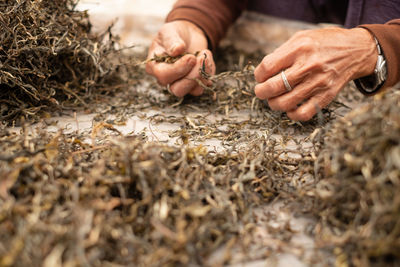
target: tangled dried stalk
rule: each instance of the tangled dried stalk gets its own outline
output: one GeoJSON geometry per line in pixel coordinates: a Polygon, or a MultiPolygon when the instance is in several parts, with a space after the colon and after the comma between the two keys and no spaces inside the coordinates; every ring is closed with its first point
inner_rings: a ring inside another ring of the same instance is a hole
{"type": "MultiPolygon", "coordinates": [[[[229,49],[224,52],[227,57],[216,61],[222,73],[209,78],[215,83],[200,97],[183,99],[177,103],[177,98],[166,96],[162,100],[135,88],[101,104],[99,120],[112,114],[119,123],[147,108],[172,107],[182,116],[155,115],[151,121],[178,123],[181,129],[169,133],[171,137],[181,137],[182,145],[172,146],[150,141],[140,135],[116,138],[97,133],[106,130],[118,134],[111,124],[101,123],[93,128],[91,145],[87,143],[88,133],[51,134],[45,131],[24,129],[17,135],[0,125],[0,222],[0,266],[54,266],[56,262],[67,265],[128,265],[149,266],[172,265],[206,265],[208,257],[218,249],[226,249],[219,264],[230,263],[231,249],[236,244],[246,256],[253,239],[251,233],[254,229],[254,209],[278,197],[288,202],[310,201],[300,208],[311,210],[319,221],[315,232],[321,243],[341,247],[351,263],[361,265],[375,258],[390,255],[398,257],[399,243],[399,158],[400,119],[399,98],[385,99],[382,103],[371,105],[339,122],[327,132],[330,136],[313,169],[315,148],[303,149],[304,138],[295,139],[294,135],[307,135],[314,131],[311,140],[315,143],[322,139],[320,126],[324,126],[317,117],[307,124],[293,124],[284,114],[269,110],[266,103],[254,98],[252,72],[245,68],[249,58],[240,54],[240,61],[232,61],[237,52],[229,49]],[[208,138],[218,139],[226,146],[224,152],[215,152],[193,144],[208,138]],[[228,116],[233,110],[250,112],[248,118],[239,122],[228,116]],[[222,120],[208,121],[206,113],[226,116],[222,120]],[[189,109],[203,112],[198,116],[187,117],[189,109]],[[305,185],[307,199],[296,194],[305,185]],[[285,148],[288,139],[296,143],[295,148],[285,148]],[[282,135],[281,140],[275,140],[274,134],[282,135]],[[316,185],[314,177],[320,180],[316,185]]],[[[121,84],[118,62],[111,61],[109,55],[116,53],[112,40],[104,41],[107,36],[92,36],[86,13],[74,11],[74,0],[50,1],[18,0],[0,4],[1,43],[0,56],[0,114],[2,121],[11,121],[21,116],[30,118],[47,107],[65,107],[67,99],[80,104],[95,100],[97,93],[108,94],[121,84]]],[[[134,79],[146,81],[152,87],[157,87],[141,68],[134,79]]],[[[334,118],[331,107],[323,111],[328,120],[334,118]]],[[[283,228],[282,233],[289,241],[291,234],[290,229],[283,228]]],[[[256,54],[254,63],[261,59],[256,54]]]]}
{"type": "Polygon", "coordinates": [[[175,265],[205,265],[208,256],[218,248],[226,247],[226,254],[220,263],[229,262],[231,246],[239,244],[245,256],[248,252],[247,248],[252,239],[250,233],[254,227],[253,208],[268,201],[282,192],[293,192],[287,173],[303,168],[304,160],[293,160],[280,157],[283,151],[278,149],[278,144],[272,139],[262,137],[249,144],[248,148],[238,153],[217,153],[208,151],[202,146],[187,146],[177,147],[146,141],[140,135],[122,138],[104,136],[99,133],[113,127],[101,123],[92,131],[93,145],[86,144],[78,134],[50,134],[39,129],[31,131],[25,129],[20,135],[1,129],[1,150],[9,152],[0,155],[0,216],[0,266],[37,266],[54,262],[85,265],[103,266],[107,263],[146,266],[175,265]]]}
{"type": "Polygon", "coordinates": [[[62,106],[64,101],[69,99],[81,105],[90,98],[93,93],[105,93],[112,92],[114,87],[121,84],[121,78],[118,73],[118,64],[110,60],[109,55],[115,52],[113,37],[108,32],[102,35],[94,35],[90,33],[90,25],[87,13],[75,10],[76,0],[62,0],[56,1],[44,0],[40,1],[26,0],[7,0],[0,4],[0,24],[2,29],[0,35],[0,120],[10,122],[21,117],[21,116],[31,118],[40,111],[47,107],[56,108],[62,106]]]}
{"type": "Polygon", "coordinates": [[[366,264],[389,257],[400,257],[400,243],[400,109],[400,95],[396,93],[376,100],[361,108],[355,110],[343,119],[337,121],[328,133],[329,137],[315,164],[318,176],[323,179],[309,193],[315,197],[315,204],[313,212],[320,216],[320,226],[322,230],[319,235],[320,241],[324,244],[339,246],[343,249],[351,263],[358,266],[367,266],[366,264]]]}

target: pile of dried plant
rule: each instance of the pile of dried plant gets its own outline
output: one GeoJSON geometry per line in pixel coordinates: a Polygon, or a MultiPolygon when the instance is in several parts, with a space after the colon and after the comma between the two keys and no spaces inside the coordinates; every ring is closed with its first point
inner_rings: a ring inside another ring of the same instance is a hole
{"type": "Polygon", "coordinates": [[[112,136],[119,133],[110,125],[100,122],[90,134],[91,142],[84,140],[89,134],[50,134],[39,129],[22,129],[21,133],[16,134],[2,128],[0,132],[0,178],[0,266],[54,266],[59,263],[77,265],[103,266],[108,263],[144,266],[177,265],[205,265],[208,257],[219,248],[224,248],[220,263],[229,262],[233,246],[239,247],[246,256],[253,237],[249,234],[254,228],[253,208],[269,201],[281,193],[290,194],[296,190],[291,184],[295,178],[294,173],[310,165],[310,158],[291,159],[283,156],[285,152],[273,138],[261,137],[249,143],[246,149],[217,153],[200,146],[183,145],[178,147],[147,141],[141,134],[123,138],[112,136]]]}
{"type": "Polygon", "coordinates": [[[358,266],[365,266],[376,261],[387,260],[394,256],[398,260],[400,256],[400,112],[400,96],[397,92],[388,96],[377,97],[372,103],[355,110],[343,119],[338,120],[331,129],[327,132],[328,138],[315,164],[317,174],[321,179],[312,190],[308,192],[314,199],[313,211],[320,217],[319,231],[318,236],[323,245],[332,245],[341,247],[350,262],[358,266]]]}
{"type": "MultiPolygon", "coordinates": [[[[97,101],[98,94],[108,94],[123,85],[118,63],[109,58],[116,52],[112,38],[92,35],[86,13],[74,11],[74,0],[50,1],[19,0],[0,4],[1,45],[0,52],[0,116],[2,121],[11,121],[21,116],[33,119],[39,111],[65,107],[72,99],[73,105],[90,103],[87,107],[96,111],[98,124],[89,132],[53,133],[25,127],[17,134],[0,125],[0,258],[0,266],[54,266],[59,265],[112,266],[116,264],[145,266],[176,265],[207,265],[209,257],[217,251],[222,251],[218,264],[230,263],[234,246],[244,255],[243,259],[258,259],[250,252],[255,222],[253,210],[277,198],[294,203],[299,202],[297,192],[305,186],[314,188],[314,147],[303,148],[304,143],[318,143],[325,123],[336,116],[334,110],[342,105],[336,102],[308,123],[293,123],[283,113],[271,111],[265,101],[258,100],[253,93],[254,83],[251,67],[246,67],[250,58],[254,66],[262,59],[262,54],[246,55],[228,47],[217,62],[222,72],[210,78],[214,83],[201,97],[178,99],[160,90],[154,79],[144,75],[143,66],[138,66],[136,73],[131,70],[129,79],[141,83],[142,87],[131,87],[104,101],[97,101]],[[135,114],[149,119],[150,123],[169,123],[179,125],[180,129],[169,133],[171,138],[179,137],[178,147],[150,141],[138,133],[122,137],[112,124],[123,124],[135,114]],[[216,139],[222,142],[223,152],[217,152],[197,144],[208,139],[216,139]],[[147,118],[146,110],[173,109],[175,116],[161,113],[147,118]],[[243,112],[248,115],[241,121],[230,115],[234,112],[243,112]],[[210,113],[219,117],[213,121],[207,118],[210,113]],[[195,111],[197,116],[187,115],[195,111]]],[[[339,172],[350,157],[337,152],[337,141],[344,145],[350,139],[342,134],[354,128],[348,126],[341,135],[336,133],[320,158],[316,168],[320,176],[324,169],[317,166],[332,166],[327,179],[321,180],[316,190],[310,189],[308,193],[319,200],[304,208],[316,207],[324,227],[336,223],[336,230],[360,233],[356,223],[369,221],[373,234],[378,221],[365,216],[372,213],[362,209],[372,201],[361,202],[360,214],[353,220],[349,211],[340,206],[355,195],[339,193],[354,188],[363,189],[360,177],[344,167],[350,186],[342,188],[334,174],[339,172]],[[336,197],[342,202],[328,202],[336,197]]],[[[285,224],[277,235],[276,240],[290,241],[291,231],[285,224]]],[[[376,139],[364,135],[365,145],[376,139]]],[[[350,249],[367,247],[353,242],[350,249]]],[[[354,211],[359,203],[356,199],[349,207],[354,211]]],[[[395,183],[391,173],[385,181],[395,183]]],[[[389,126],[398,125],[395,119],[389,126]]],[[[384,219],[382,229],[388,227],[384,219]]],[[[340,150],[350,149],[349,145],[340,150]]]]}
{"type": "Polygon", "coordinates": [[[87,13],[75,10],[76,0],[59,0],[55,1],[47,0],[38,1],[30,0],[8,0],[0,3],[0,23],[1,27],[0,40],[0,120],[10,122],[21,117],[35,118],[37,113],[47,107],[51,107],[53,110],[62,106],[65,100],[69,99],[81,105],[91,97],[93,93],[112,93],[116,86],[121,86],[121,77],[118,73],[118,63],[110,60],[110,54],[116,53],[113,38],[108,32],[102,35],[95,35],[90,33],[90,25],[87,13]]]}

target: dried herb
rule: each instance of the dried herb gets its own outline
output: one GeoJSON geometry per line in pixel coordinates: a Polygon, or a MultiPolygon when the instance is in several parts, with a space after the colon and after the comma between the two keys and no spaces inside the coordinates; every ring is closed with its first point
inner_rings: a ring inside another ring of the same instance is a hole
{"type": "Polygon", "coordinates": [[[320,218],[317,234],[318,239],[322,246],[337,246],[350,264],[357,266],[367,266],[371,264],[388,264],[397,261],[400,255],[400,199],[398,193],[400,189],[400,122],[399,118],[400,106],[400,100],[398,92],[384,96],[380,96],[369,104],[355,110],[344,118],[337,121],[326,133],[328,137],[315,163],[316,174],[320,181],[307,192],[314,204],[310,210],[320,218]]]}
{"type": "MultiPolygon", "coordinates": [[[[284,113],[271,111],[266,102],[255,98],[252,67],[262,60],[263,53],[248,54],[226,47],[216,55],[217,74],[211,77],[200,68],[201,76],[212,81],[202,96],[178,99],[159,86],[153,78],[146,75],[143,67],[144,55],[123,55],[114,46],[114,37],[91,35],[86,13],[74,11],[74,1],[32,1],[24,0],[0,5],[2,27],[1,76],[2,92],[0,96],[2,121],[10,122],[22,115],[32,122],[42,110],[54,114],[55,108],[69,114],[66,107],[76,109],[81,105],[96,114],[91,131],[68,132],[62,128],[55,134],[41,128],[54,122],[44,119],[38,127],[24,125],[19,132],[0,124],[0,259],[0,266],[54,266],[58,264],[94,266],[136,265],[140,266],[221,265],[270,258],[281,252],[292,253],[311,265],[315,263],[364,265],[374,263],[387,263],[398,258],[399,229],[398,172],[398,96],[386,98],[356,111],[343,119],[339,118],[360,95],[349,89],[310,122],[300,123],[289,120],[284,113]],[[321,247],[333,250],[316,249],[311,252],[294,241],[297,231],[289,221],[280,222],[269,208],[280,202],[282,206],[277,209],[296,215],[313,214],[308,226],[300,233],[316,239],[321,247]],[[117,127],[128,123],[135,116],[148,121],[148,129],[124,135],[117,127]],[[151,129],[152,125],[165,123],[178,126],[167,134],[175,144],[158,141],[151,129]],[[260,240],[259,232],[268,232],[267,240],[260,240]],[[219,145],[215,149],[205,144],[211,140],[219,145]]],[[[179,59],[157,54],[152,61],[172,63],[179,59]]]]}
{"type": "MultiPolygon", "coordinates": [[[[2,128],[1,135],[2,152],[27,151],[22,154],[1,155],[0,172],[2,177],[0,205],[0,227],[3,234],[0,239],[0,265],[5,266],[23,266],[27,264],[39,265],[45,262],[58,261],[94,265],[101,265],[106,262],[122,264],[155,265],[174,264],[190,264],[203,265],[210,254],[225,243],[241,239],[248,243],[254,224],[252,209],[282,192],[291,192],[294,188],[285,184],[288,179],[286,171],[303,166],[298,160],[279,159],[280,152],[274,139],[260,138],[238,153],[217,153],[209,151],[202,146],[187,146],[177,147],[151,142],[143,142],[141,135],[122,138],[104,136],[101,132],[111,127],[101,124],[93,129],[92,136],[95,143],[87,144],[82,141],[84,137],[75,134],[49,134],[39,129],[34,130],[24,129],[22,134],[14,134],[2,128]]],[[[249,254],[244,243],[243,254],[249,254]]],[[[221,263],[230,260],[226,257],[221,263]]]]}
{"type": "Polygon", "coordinates": [[[0,113],[0,119],[11,123],[15,120],[19,120],[21,116],[30,119],[38,119],[38,113],[56,109],[66,108],[67,101],[84,106],[96,94],[107,94],[111,93],[124,82],[119,72],[120,62],[112,61],[110,56],[118,52],[114,46],[114,38],[109,31],[101,35],[95,35],[89,32],[91,27],[87,13],[74,10],[77,1],[71,0],[49,1],[36,1],[28,0],[14,1],[8,0],[0,4],[0,23],[2,30],[0,34],[0,82],[1,86],[0,99],[1,106],[0,113]]]}

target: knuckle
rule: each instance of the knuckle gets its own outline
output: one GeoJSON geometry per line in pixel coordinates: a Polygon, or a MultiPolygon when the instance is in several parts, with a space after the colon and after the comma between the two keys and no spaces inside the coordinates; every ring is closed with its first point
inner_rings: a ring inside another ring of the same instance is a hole
{"type": "Polygon", "coordinates": [[[298,41],[297,39],[298,48],[301,52],[306,53],[312,53],[316,51],[317,47],[317,42],[310,37],[305,35],[302,35],[301,38],[300,37],[298,41]]]}
{"type": "Polygon", "coordinates": [[[303,74],[307,74],[312,73],[314,74],[319,73],[323,73],[324,71],[324,64],[320,59],[313,57],[302,67],[301,72],[303,74]]]}
{"type": "Polygon", "coordinates": [[[329,87],[329,83],[327,79],[320,79],[316,84],[316,88],[325,88],[329,87]]]}
{"type": "Polygon", "coordinates": [[[324,69],[324,63],[319,59],[316,59],[312,60],[312,61],[310,65],[310,69],[316,71],[314,70],[323,71],[324,69]]]}

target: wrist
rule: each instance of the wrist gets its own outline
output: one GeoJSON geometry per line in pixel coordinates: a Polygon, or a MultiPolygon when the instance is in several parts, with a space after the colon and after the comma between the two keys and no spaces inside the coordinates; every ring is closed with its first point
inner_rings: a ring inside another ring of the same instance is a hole
{"type": "Polygon", "coordinates": [[[386,81],[387,77],[387,66],[386,59],[384,55],[381,47],[377,39],[374,37],[375,42],[378,53],[377,61],[374,69],[374,73],[368,76],[363,77],[354,80],[355,84],[360,91],[365,94],[373,94],[379,91],[379,89],[383,86],[386,81]]]}
{"type": "Polygon", "coordinates": [[[353,80],[371,75],[373,75],[377,60],[379,55],[374,36],[367,30],[363,28],[355,28],[350,30],[353,40],[359,45],[360,51],[359,65],[353,76],[353,80]]]}

